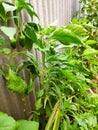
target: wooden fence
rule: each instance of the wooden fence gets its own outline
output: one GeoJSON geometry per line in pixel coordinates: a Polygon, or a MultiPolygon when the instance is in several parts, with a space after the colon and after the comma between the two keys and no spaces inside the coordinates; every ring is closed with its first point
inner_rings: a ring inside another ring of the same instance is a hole
{"type": "MultiPolygon", "coordinates": [[[[78,0],[26,0],[29,2],[33,4],[35,8],[35,11],[38,13],[40,20],[34,19],[34,21],[40,23],[43,27],[47,26],[55,21],[57,21],[57,23],[58,27],[68,24],[68,22],[72,20],[73,15],[75,12],[79,7],[78,0]]],[[[19,96],[19,95],[12,93],[5,87],[5,81],[0,72],[0,111],[6,112],[7,113],[15,118],[15,119],[28,118],[29,113],[35,108],[34,107],[34,103],[36,99],[35,93],[37,89],[41,88],[40,87],[38,83],[38,79],[37,78],[35,82],[35,86],[36,86],[34,90],[30,95],[25,98],[27,99],[21,99],[19,96]],[[24,109],[23,111],[23,101],[21,100],[26,100],[26,108],[28,112],[28,113],[25,113],[24,109]]],[[[21,16],[23,21],[31,21],[30,17],[23,12],[21,16]]],[[[0,56],[0,64],[2,63],[6,63],[6,62],[5,58],[1,55],[0,56]]],[[[33,50],[32,52],[39,58],[39,54],[33,50]]],[[[12,0],[8,0],[10,1],[12,0]]]]}

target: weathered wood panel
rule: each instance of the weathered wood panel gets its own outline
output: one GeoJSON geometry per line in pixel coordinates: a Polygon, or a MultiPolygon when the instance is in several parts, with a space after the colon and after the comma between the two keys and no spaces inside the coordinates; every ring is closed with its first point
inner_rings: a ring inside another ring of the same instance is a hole
{"type": "MultiPolygon", "coordinates": [[[[34,17],[34,21],[40,23],[43,27],[47,26],[55,21],[57,21],[58,28],[59,27],[63,25],[68,24],[69,21],[71,21],[71,19],[74,13],[79,6],[77,3],[78,3],[78,0],[28,0],[28,2],[32,3],[34,5],[35,9],[38,14],[40,18],[40,20],[39,20],[35,18],[34,17]]],[[[2,111],[7,113],[12,116],[16,119],[27,118],[30,112],[30,111],[34,109],[34,103],[36,99],[35,92],[36,90],[40,88],[39,84],[38,83],[38,79],[36,79],[35,84],[36,88],[35,89],[30,95],[26,97],[26,103],[24,105],[26,105],[26,108],[28,112],[28,114],[25,113],[24,110],[23,103],[22,103],[24,99],[21,99],[19,95],[11,93],[5,86],[5,81],[0,72],[0,111],[2,111]]],[[[24,12],[22,12],[21,17],[23,21],[31,21],[31,18],[24,12]]],[[[6,63],[6,61],[2,55],[0,55],[0,64],[2,63],[6,63]]],[[[40,61],[40,57],[38,53],[33,50],[32,51],[36,56],[40,61]]],[[[24,73],[24,77],[26,77],[25,75],[24,73]]]]}

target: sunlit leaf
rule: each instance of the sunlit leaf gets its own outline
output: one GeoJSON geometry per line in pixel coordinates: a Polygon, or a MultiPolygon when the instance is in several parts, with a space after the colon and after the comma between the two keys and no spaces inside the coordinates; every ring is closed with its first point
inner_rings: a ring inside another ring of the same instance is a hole
{"type": "Polygon", "coordinates": [[[83,26],[76,24],[69,24],[66,28],[70,30],[76,34],[76,35],[81,36],[86,35],[86,31],[87,32],[85,28],[83,26]]]}
{"type": "Polygon", "coordinates": [[[24,0],[18,0],[20,1],[15,0],[16,3],[18,7],[17,11],[20,12],[21,12],[22,9],[25,9],[31,17],[33,16],[37,16],[35,17],[39,18],[37,14],[34,10],[34,9],[33,5],[32,5],[24,0]]]}
{"type": "Polygon", "coordinates": [[[9,55],[11,52],[12,51],[8,48],[0,48],[0,52],[6,55],[9,55]]]}
{"type": "Polygon", "coordinates": [[[30,80],[27,86],[27,89],[28,93],[32,92],[32,91],[34,88],[34,79],[30,78],[30,80]]]}
{"type": "Polygon", "coordinates": [[[13,39],[15,34],[16,34],[16,28],[12,27],[1,26],[0,29],[2,32],[6,34],[9,38],[9,39],[13,39]]]}
{"type": "Polygon", "coordinates": [[[16,126],[16,124],[15,120],[11,117],[4,113],[0,112],[0,130],[15,130],[16,126]]]}
{"type": "Polygon", "coordinates": [[[19,127],[15,130],[39,130],[39,123],[34,121],[20,120],[18,122],[17,120],[17,125],[19,127]]]}
{"type": "Polygon", "coordinates": [[[71,82],[77,83],[77,80],[73,74],[70,70],[62,70],[62,72],[66,77],[67,79],[73,81],[71,82]]]}
{"type": "Polygon", "coordinates": [[[35,104],[36,108],[37,111],[40,107],[41,109],[42,103],[42,101],[40,97],[36,102],[35,104]]]}
{"type": "Polygon", "coordinates": [[[85,56],[93,56],[97,54],[98,54],[98,50],[91,48],[87,48],[83,53],[82,55],[85,56]]]}
{"type": "Polygon", "coordinates": [[[55,31],[56,30],[56,26],[50,26],[46,28],[45,28],[44,32],[47,36],[48,35],[55,31]]]}
{"type": "Polygon", "coordinates": [[[73,44],[71,43],[77,44],[81,44],[79,45],[83,44],[83,43],[79,37],[74,33],[70,30],[63,28],[59,28],[61,29],[57,29],[52,35],[51,38],[55,39],[60,42],[66,45],[69,44],[73,44]]]}
{"type": "Polygon", "coordinates": [[[44,92],[43,88],[42,90],[38,90],[36,94],[38,99],[40,97],[44,94],[44,92]]]}
{"type": "Polygon", "coordinates": [[[16,10],[16,6],[12,5],[8,3],[2,3],[3,6],[6,12],[12,11],[16,10]]]}
{"type": "Polygon", "coordinates": [[[94,44],[98,41],[92,40],[87,40],[85,44],[91,45],[89,44],[94,44]]]}
{"type": "Polygon", "coordinates": [[[25,94],[27,90],[27,85],[25,81],[15,72],[10,69],[9,72],[8,78],[7,87],[9,89],[13,92],[16,92],[21,94],[25,94]]]}

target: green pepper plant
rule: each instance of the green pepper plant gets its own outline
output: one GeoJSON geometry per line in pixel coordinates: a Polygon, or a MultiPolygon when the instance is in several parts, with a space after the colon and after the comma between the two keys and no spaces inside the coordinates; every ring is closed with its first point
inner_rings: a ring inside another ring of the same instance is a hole
{"type": "Polygon", "coordinates": [[[34,86],[34,81],[37,76],[39,78],[39,82],[41,89],[36,92],[36,97],[35,110],[31,112],[33,116],[32,119],[34,121],[16,121],[9,117],[3,113],[0,114],[0,121],[5,120],[4,124],[2,123],[1,128],[7,130],[20,130],[33,129],[38,130],[38,121],[39,123],[39,130],[98,130],[98,109],[97,111],[98,103],[98,94],[97,90],[98,76],[98,60],[97,56],[98,54],[98,50],[91,45],[96,43],[96,39],[90,39],[90,35],[87,31],[91,29],[95,29],[95,27],[88,24],[83,19],[78,21],[75,17],[67,26],[65,26],[58,28],[53,24],[45,28],[41,27],[39,24],[32,22],[21,22],[20,14],[23,8],[27,11],[28,15],[38,17],[34,11],[34,7],[29,3],[28,3],[23,0],[18,1],[14,0],[14,4],[4,1],[3,0],[0,4],[2,10],[0,15],[0,19],[3,26],[0,26],[0,31],[8,37],[10,41],[7,41],[3,35],[0,35],[0,52],[4,54],[6,59],[11,62],[5,65],[1,65],[1,70],[3,75],[7,81],[6,86],[9,89],[13,92],[19,93],[20,95],[24,96],[28,94],[33,90],[34,86]],[[36,57],[30,51],[32,48],[39,52],[40,52],[41,61],[38,61],[36,57]],[[25,81],[20,74],[24,70],[29,73],[29,80],[25,81]],[[9,20],[13,20],[16,27],[8,27],[9,20]],[[26,51],[16,51],[19,45],[26,49],[26,51]],[[17,65],[15,63],[16,58],[18,58],[21,56],[24,58],[19,61],[17,65]],[[7,126],[10,121],[14,123],[7,129],[4,127],[7,126]],[[11,49],[4,46],[6,45],[11,45],[11,49]],[[5,66],[7,68],[5,71],[5,66]]]}
{"type": "MultiPolygon", "coordinates": [[[[19,51],[22,50],[29,50],[31,49],[33,44],[37,39],[36,31],[37,33],[39,26],[39,25],[33,22],[28,22],[22,21],[21,16],[20,18],[22,11],[24,11],[25,10],[28,15],[33,19],[34,16],[38,18],[38,16],[34,10],[34,6],[24,0],[14,0],[13,3],[9,2],[5,0],[1,0],[0,3],[0,52],[4,57],[6,61],[6,63],[3,63],[0,65],[0,69],[2,74],[6,81],[6,87],[10,90],[15,93],[18,93],[22,102],[23,106],[23,110],[26,117],[30,116],[29,115],[28,111],[26,109],[26,96],[33,90],[34,86],[34,81],[36,77],[36,75],[40,72],[36,68],[38,64],[37,63],[36,58],[32,56],[28,62],[26,62],[22,59],[21,52],[23,56],[25,54],[24,59],[26,59],[26,52],[19,51]],[[21,74],[22,72],[22,68],[18,66],[24,62],[27,67],[28,63],[32,69],[32,74],[28,72],[28,80],[25,80],[21,74]],[[21,60],[19,60],[20,57],[21,60]],[[9,23],[11,22],[12,24],[9,23]],[[17,59],[18,56],[18,60],[17,59]],[[32,62],[32,66],[31,64],[32,62]],[[32,67],[33,65],[33,69],[32,67]]],[[[38,130],[38,122],[35,122],[31,121],[32,122],[24,121],[19,121],[19,123],[16,123],[15,120],[3,113],[0,113],[0,129],[3,130],[16,130],[16,124],[19,124],[19,128],[17,126],[17,130],[30,129],[28,130],[33,129],[38,130]],[[21,127],[20,125],[21,123],[22,125],[21,127]]]]}
{"type": "Polygon", "coordinates": [[[36,109],[33,113],[34,117],[33,118],[40,123],[40,129],[43,130],[43,129],[48,130],[65,130],[63,129],[70,130],[79,130],[83,129],[88,130],[92,129],[97,129],[97,114],[92,106],[93,104],[95,108],[97,104],[97,102],[93,100],[98,100],[97,93],[97,85],[94,81],[95,76],[97,81],[98,66],[97,62],[98,58],[97,59],[98,50],[94,49],[89,45],[96,41],[94,40],[89,40],[88,37],[88,32],[85,27],[85,26],[89,28],[89,26],[88,26],[81,21],[79,21],[75,18],[71,23],[58,29],[54,25],[50,25],[50,26],[39,31],[39,35],[38,44],[34,43],[34,48],[41,52],[42,60],[42,68],[40,72],[39,71],[40,82],[42,89],[38,91],[37,92],[37,100],[35,105],[36,109]],[[92,120],[90,124],[89,123],[90,120],[92,120]],[[92,100],[94,101],[92,104],[92,100]]]}

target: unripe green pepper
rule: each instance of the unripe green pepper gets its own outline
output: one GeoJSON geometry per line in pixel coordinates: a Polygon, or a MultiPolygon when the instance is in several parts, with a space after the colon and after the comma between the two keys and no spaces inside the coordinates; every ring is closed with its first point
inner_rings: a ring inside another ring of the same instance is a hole
{"type": "Polygon", "coordinates": [[[19,43],[23,48],[25,45],[25,35],[21,34],[23,35],[20,35],[19,39],[19,43]]]}
{"type": "Polygon", "coordinates": [[[51,46],[50,49],[50,53],[51,55],[55,55],[55,51],[53,46],[51,46]]]}
{"type": "Polygon", "coordinates": [[[10,39],[10,43],[12,48],[15,49],[16,47],[16,39],[14,38],[12,39],[10,39]]]}

